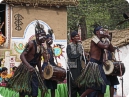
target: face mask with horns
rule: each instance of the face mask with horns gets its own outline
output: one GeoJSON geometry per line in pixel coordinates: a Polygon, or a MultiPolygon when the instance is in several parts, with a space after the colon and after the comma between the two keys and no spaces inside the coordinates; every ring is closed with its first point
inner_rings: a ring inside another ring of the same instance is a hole
{"type": "Polygon", "coordinates": [[[40,21],[37,21],[35,27],[35,34],[45,33],[44,28],[44,26],[43,25],[38,22],[40,21]]]}
{"type": "Polygon", "coordinates": [[[52,38],[53,32],[54,34],[53,30],[54,29],[48,29],[48,33],[52,38]]]}

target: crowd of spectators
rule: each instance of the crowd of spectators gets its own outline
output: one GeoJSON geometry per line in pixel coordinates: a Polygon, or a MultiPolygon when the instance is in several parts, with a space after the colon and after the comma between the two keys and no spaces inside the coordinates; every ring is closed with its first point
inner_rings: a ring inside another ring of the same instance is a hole
{"type": "Polygon", "coordinates": [[[17,68],[18,67],[14,66],[11,71],[11,73],[8,73],[8,69],[5,67],[0,67],[0,86],[6,86],[6,84],[10,78],[14,75],[14,73],[17,68]]]}

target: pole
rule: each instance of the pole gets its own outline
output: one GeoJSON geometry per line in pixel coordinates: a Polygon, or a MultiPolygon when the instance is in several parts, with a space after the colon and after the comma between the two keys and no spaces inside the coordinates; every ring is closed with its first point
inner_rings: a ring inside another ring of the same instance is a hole
{"type": "Polygon", "coordinates": [[[68,97],[71,97],[71,84],[70,80],[71,82],[70,77],[70,69],[68,68],[67,72],[68,70],[68,79],[69,77],[68,84],[69,84],[68,91],[68,97]]]}
{"type": "Polygon", "coordinates": [[[123,97],[123,80],[121,67],[120,60],[119,50],[120,52],[119,48],[117,48],[118,56],[120,68],[120,76],[121,78],[120,79],[122,83],[121,82],[122,86],[121,84],[122,88],[122,97],[123,97]]]}
{"type": "Polygon", "coordinates": [[[69,86],[68,87],[68,97],[71,97],[71,77],[72,79],[73,80],[74,80],[72,74],[71,70],[70,69],[69,64],[67,62],[65,57],[63,56],[66,62],[67,66],[67,71],[69,80],[68,81],[69,86]]]}
{"type": "Polygon", "coordinates": [[[122,97],[123,97],[123,76],[121,80],[122,82],[122,97]]]}

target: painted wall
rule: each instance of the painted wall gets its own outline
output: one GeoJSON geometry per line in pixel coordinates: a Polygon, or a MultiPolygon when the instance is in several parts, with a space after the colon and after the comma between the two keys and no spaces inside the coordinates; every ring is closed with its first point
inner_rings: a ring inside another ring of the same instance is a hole
{"type": "Polygon", "coordinates": [[[67,15],[66,8],[55,8],[51,7],[45,8],[41,8],[25,7],[15,7],[15,5],[12,9],[12,37],[23,37],[24,33],[23,35],[25,28],[26,30],[27,25],[31,23],[32,21],[37,20],[41,20],[48,24],[54,31],[56,38],[57,39],[67,39],[67,15]],[[17,31],[18,27],[20,29],[21,27],[21,30],[17,31]],[[19,23],[19,27],[18,25],[19,23]]]}
{"type": "MultiPolygon", "coordinates": [[[[4,58],[3,66],[7,66],[10,73],[10,68],[14,66],[18,66],[21,62],[20,57],[20,55],[24,49],[24,47],[28,41],[34,39],[35,29],[35,25],[37,19],[43,26],[44,24],[44,29],[46,32],[47,33],[48,29],[52,28],[54,32],[53,37],[54,41],[52,45],[56,56],[57,62],[59,64],[64,68],[66,69],[66,55],[67,37],[67,15],[66,8],[60,8],[62,9],[54,8],[42,8],[44,9],[25,7],[18,7],[14,6],[14,7],[7,6],[6,19],[7,17],[6,24],[6,31],[7,40],[5,44],[6,47],[2,49],[0,49],[1,55],[0,53],[0,58],[4,58]],[[7,28],[8,27],[10,28],[7,28]]],[[[42,61],[43,63],[43,58],[42,61]]],[[[56,63],[56,60],[55,61],[56,63]]]]}

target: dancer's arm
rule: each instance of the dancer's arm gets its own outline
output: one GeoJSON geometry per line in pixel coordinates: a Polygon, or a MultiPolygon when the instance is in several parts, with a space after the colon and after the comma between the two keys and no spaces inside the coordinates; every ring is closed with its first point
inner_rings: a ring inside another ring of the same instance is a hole
{"type": "Polygon", "coordinates": [[[31,42],[29,42],[26,46],[23,52],[21,53],[20,58],[23,63],[27,66],[30,71],[33,71],[34,69],[28,62],[26,59],[26,55],[30,52],[33,46],[33,43],[31,42]]]}

